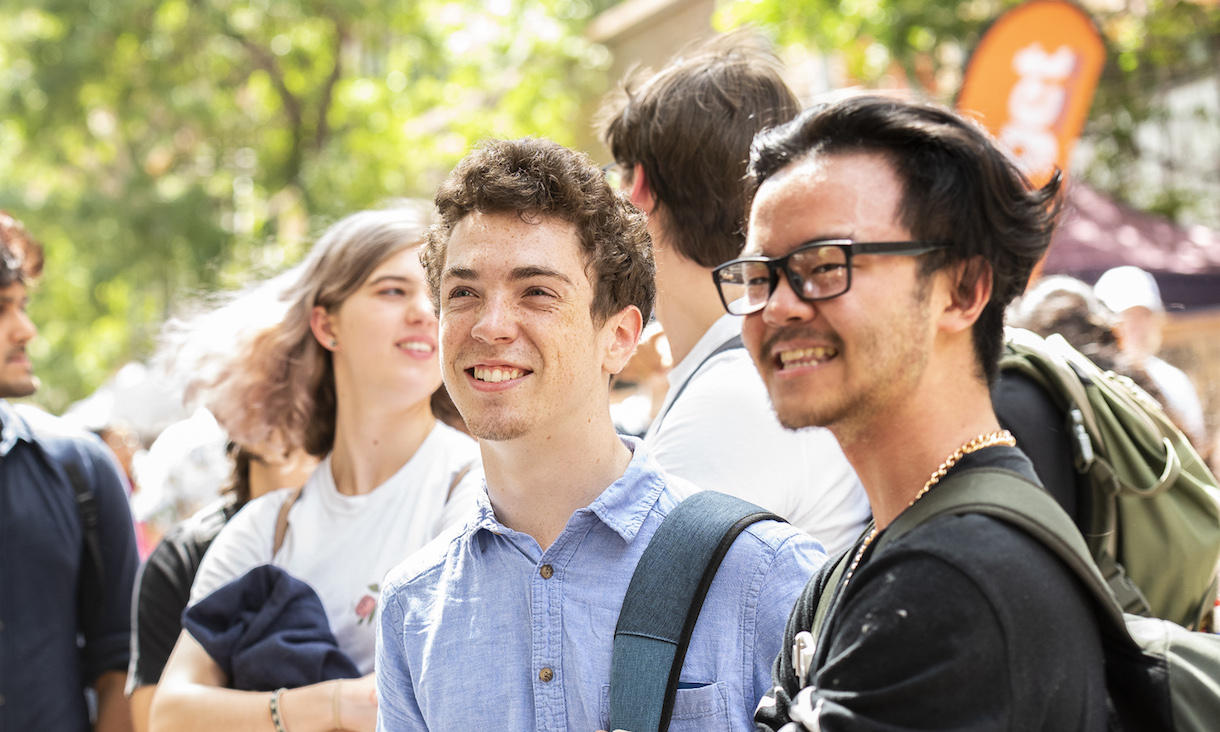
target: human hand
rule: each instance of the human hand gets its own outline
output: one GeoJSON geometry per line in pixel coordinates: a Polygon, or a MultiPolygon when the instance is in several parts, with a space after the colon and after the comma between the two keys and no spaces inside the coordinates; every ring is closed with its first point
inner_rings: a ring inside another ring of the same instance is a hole
{"type": "Polygon", "coordinates": [[[341,726],[337,729],[353,732],[375,732],[376,726],[378,704],[376,694],[374,674],[370,674],[362,678],[336,681],[334,704],[335,720],[341,726]]]}

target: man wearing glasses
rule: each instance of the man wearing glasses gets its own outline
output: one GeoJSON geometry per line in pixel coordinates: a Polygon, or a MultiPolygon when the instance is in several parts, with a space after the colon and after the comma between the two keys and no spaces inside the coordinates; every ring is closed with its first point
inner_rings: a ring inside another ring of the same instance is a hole
{"type": "Polygon", "coordinates": [[[941,108],[877,97],[854,97],[812,110],[755,140],[748,177],[753,197],[746,254],[717,268],[713,277],[727,311],[744,316],[743,335],[785,427],[827,426],[837,437],[868,492],[876,525],[843,556],[837,578],[827,562],[794,607],[770,691],[755,714],[761,730],[1036,729],[1098,730],[1107,726],[1107,700],[1100,638],[1088,598],[1067,568],[1040,543],[1008,523],[976,514],[936,517],[887,544],[883,533],[902,512],[959,470],[982,467],[1014,472],[1036,481],[1032,466],[994,417],[987,385],[996,375],[1004,308],[1022,289],[1049,241],[1059,203],[1059,178],[1038,191],[979,129],[941,108]],[[825,617],[818,637],[810,632],[820,611],[825,617]],[[823,585],[835,593],[820,609],[823,585]]]}
{"type": "Polygon", "coordinates": [[[869,519],[869,508],[862,487],[834,437],[825,429],[786,432],[777,420],[748,353],[741,346],[741,320],[724,314],[709,276],[713,267],[740,253],[745,240],[744,177],[750,142],[757,132],[795,117],[801,107],[781,77],[779,61],[754,34],[740,32],[718,37],[700,47],[682,52],[660,72],[634,77],[603,107],[602,135],[614,155],[623,188],[646,215],[656,257],[657,313],[676,365],[668,375],[669,391],[645,437],[645,444],[662,468],[701,487],[730,494],[767,508],[818,539],[832,555],[852,543],[869,519]]]}

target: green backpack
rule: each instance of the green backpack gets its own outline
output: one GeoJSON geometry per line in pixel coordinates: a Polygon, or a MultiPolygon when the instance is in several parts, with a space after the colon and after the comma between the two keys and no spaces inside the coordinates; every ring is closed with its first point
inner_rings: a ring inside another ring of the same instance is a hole
{"type": "Polygon", "coordinates": [[[1092,557],[1125,612],[1158,617],[1195,629],[1214,607],[1217,594],[1217,563],[1220,558],[1220,491],[1217,481],[1181,431],[1169,420],[1155,400],[1128,378],[1099,368],[1056,334],[1044,339],[1029,331],[1008,328],[1001,368],[1019,371],[1041,384],[1068,416],[1068,433],[1072,435],[1075,467],[1092,491],[1080,499],[1091,506],[1091,525],[1084,537],[1092,557]]]}

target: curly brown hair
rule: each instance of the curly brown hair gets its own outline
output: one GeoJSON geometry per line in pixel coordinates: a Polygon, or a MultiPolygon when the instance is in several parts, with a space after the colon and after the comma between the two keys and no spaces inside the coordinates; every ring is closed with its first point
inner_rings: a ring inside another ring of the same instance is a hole
{"type": "Polygon", "coordinates": [[[16,282],[27,283],[41,275],[44,262],[43,247],[27,232],[22,223],[6,212],[0,209],[0,287],[6,287],[16,282]]]}
{"type": "Polygon", "coordinates": [[[572,225],[577,231],[589,281],[594,289],[590,315],[598,326],[630,304],[638,308],[647,322],[655,299],[655,268],[644,216],[623,194],[613,189],[589,157],[546,139],[487,140],[458,164],[436,194],[438,220],[430,229],[420,254],[434,303],[439,312],[440,282],[452,229],[468,214],[516,212],[527,222],[550,217],[572,225]]]}

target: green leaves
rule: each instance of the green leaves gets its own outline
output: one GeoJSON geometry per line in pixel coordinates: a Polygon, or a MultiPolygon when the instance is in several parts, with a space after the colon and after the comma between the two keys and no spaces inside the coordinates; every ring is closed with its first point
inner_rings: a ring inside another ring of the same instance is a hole
{"type": "Polygon", "coordinates": [[[239,284],[251,275],[299,260],[312,234],[343,214],[399,197],[428,197],[457,160],[484,136],[544,135],[571,144],[586,137],[581,101],[600,91],[608,56],[579,35],[594,6],[579,0],[418,0],[408,3],[372,0],[0,0],[0,206],[16,215],[48,249],[48,265],[31,309],[45,337],[33,350],[44,386],[37,399],[57,411],[95,387],[127,359],[149,356],[160,322],[194,292],[239,284]]]}

